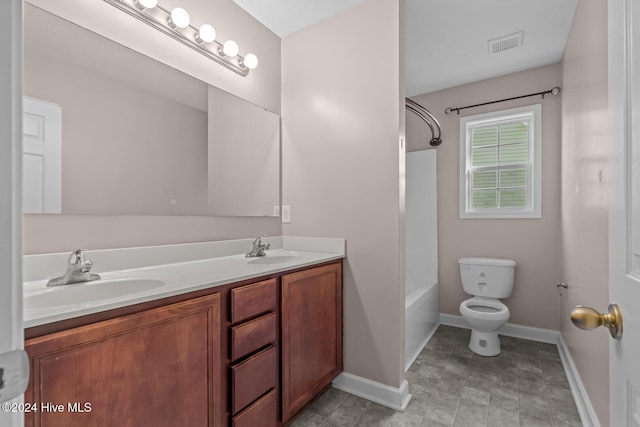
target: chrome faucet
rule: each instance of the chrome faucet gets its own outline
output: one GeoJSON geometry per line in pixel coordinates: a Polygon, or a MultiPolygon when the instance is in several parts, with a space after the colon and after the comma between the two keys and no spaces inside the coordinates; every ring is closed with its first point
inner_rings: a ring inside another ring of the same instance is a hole
{"type": "Polygon", "coordinates": [[[47,284],[50,287],[98,280],[101,278],[98,274],[90,273],[90,271],[93,266],[93,262],[84,259],[84,252],[87,249],[79,249],[71,253],[69,257],[66,271],[64,276],[59,277],[49,280],[47,284]]]}
{"type": "Polygon", "coordinates": [[[264,236],[260,236],[256,238],[253,242],[253,247],[251,251],[245,254],[245,257],[259,257],[266,256],[265,250],[270,248],[270,244],[269,243],[265,244],[262,244],[261,239],[261,237],[266,237],[266,235],[264,236]]]}

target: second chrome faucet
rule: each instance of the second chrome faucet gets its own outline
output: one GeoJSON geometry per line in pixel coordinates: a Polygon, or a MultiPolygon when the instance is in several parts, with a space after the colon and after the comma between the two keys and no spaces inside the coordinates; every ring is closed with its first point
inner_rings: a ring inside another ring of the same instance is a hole
{"type": "Polygon", "coordinates": [[[253,244],[252,250],[245,254],[245,257],[259,257],[266,256],[265,250],[270,248],[270,244],[269,243],[265,244],[262,244],[261,239],[261,237],[266,237],[266,235],[264,236],[260,236],[255,239],[252,244],[253,244]]]}

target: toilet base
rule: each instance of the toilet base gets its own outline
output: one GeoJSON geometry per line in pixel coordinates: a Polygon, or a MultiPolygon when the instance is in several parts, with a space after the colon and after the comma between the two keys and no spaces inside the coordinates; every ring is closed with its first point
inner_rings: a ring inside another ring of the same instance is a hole
{"type": "Polygon", "coordinates": [[[501,351],[500,342],[497,331],[491,332],[484,332],[474,329],[472,329],[469,345],[469,349],[475,353],[482,356],[497,356],[501,351]]]}

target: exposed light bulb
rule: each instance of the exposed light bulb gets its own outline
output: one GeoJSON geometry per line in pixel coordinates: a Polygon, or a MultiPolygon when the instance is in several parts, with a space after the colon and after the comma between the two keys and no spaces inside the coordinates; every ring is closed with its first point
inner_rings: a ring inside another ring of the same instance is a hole
{"type": "Polygon", "coordinates": [[[135,0],[135,3],[138,8],[142,10],[147,9],[152,9],[156,7],[158,3],[158,0],[135,0]]]}
{"type": "Polygon", "coordinates": [[[216,33],[215,28],[208,24],[204,24],[200,26],[198,34],[198,42],[200,43],[205,42],[210,43],[214,41],[216,36],[216,33]]]}
{"type": "Polygon", "coordinates": [[[239,48],[237,44],[237,43],[232,40],[226,40],[223,46],[222,52],[223,54],[228,56],[233,57],[237,56],[239,52],[239,48]]]}
{"type": "Polygon", "coordinates": [[[254,69],[257,67],[258,63],[258,59],[256,55],[252,53],[248,53],[244,58],[243,63],[248,69],[254,69]]]}
{"type": "Polygon", "coordinates": [[[179,28],[183,29],[188,27],[190,22],[190,17],[186,10],[182,8],[176,7],[171,12],[169,22],[168,22],[170,26],[179,28]]]}

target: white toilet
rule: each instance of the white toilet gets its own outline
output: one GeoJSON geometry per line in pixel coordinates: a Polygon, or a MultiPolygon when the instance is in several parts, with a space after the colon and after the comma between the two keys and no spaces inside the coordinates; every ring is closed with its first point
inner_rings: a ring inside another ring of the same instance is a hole
{"type": "Polygon", "coordinates": [[[489,258],[468,258],[459,258],[461,278],[464,290],[473,297],[460,303],[460,312],[462,316],[472,328],[471,337],[469,347],[473,352],[483,356],[497,356],[501,351],[497,330],[508,321],[510,314],[508,307],[498,299],[509,297],[512,292],[516,262],[512,260],[489,258]]]}

